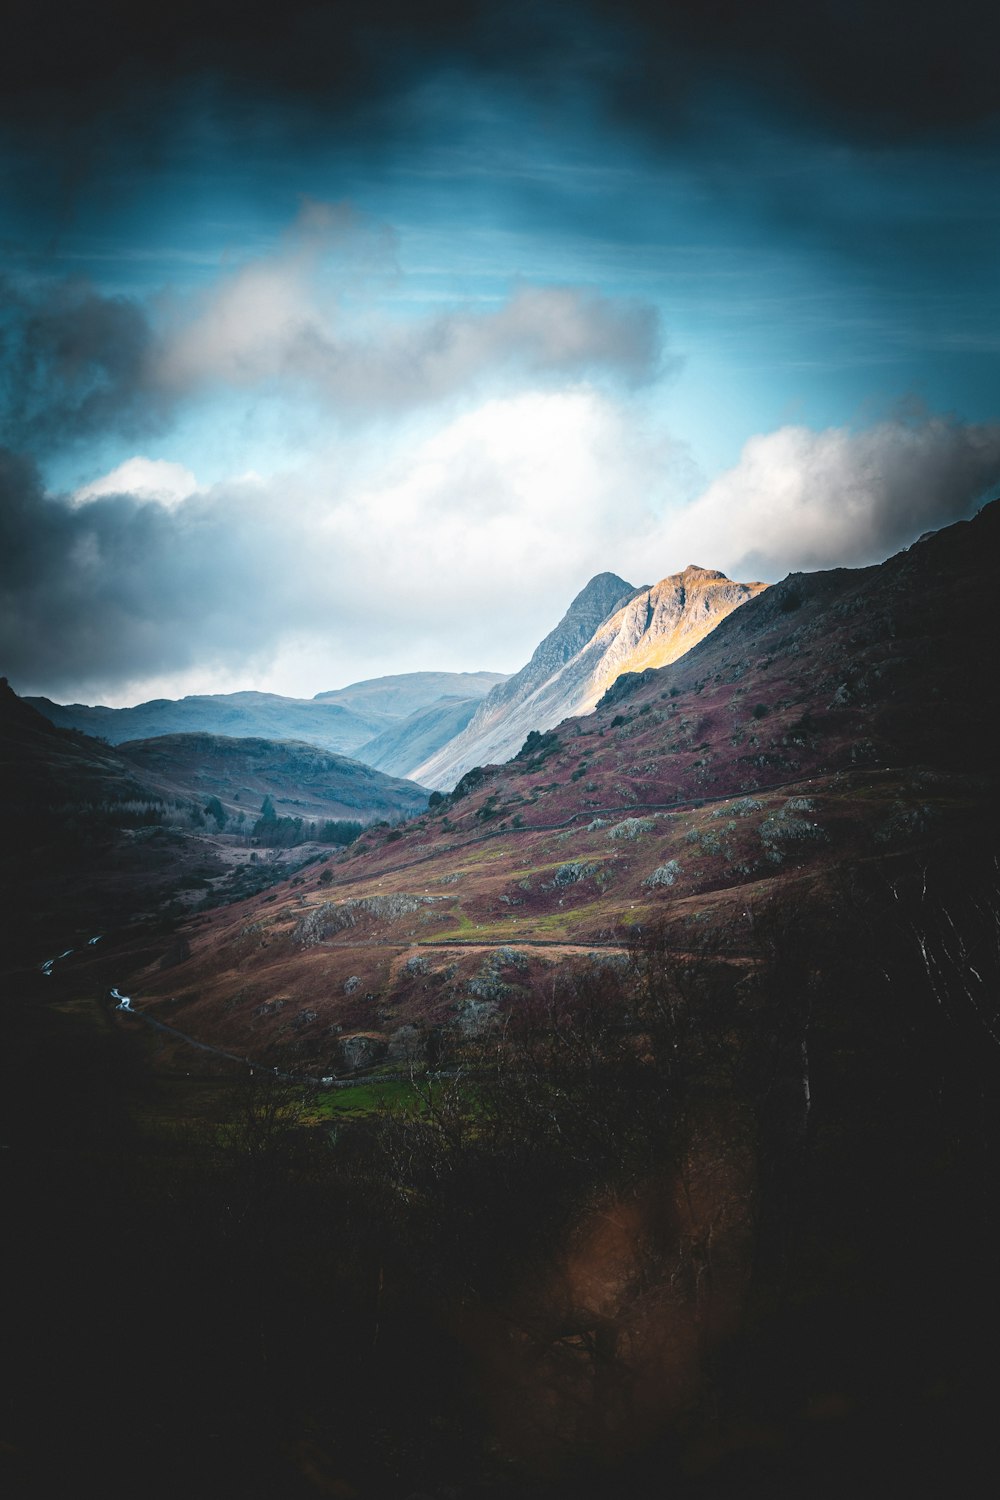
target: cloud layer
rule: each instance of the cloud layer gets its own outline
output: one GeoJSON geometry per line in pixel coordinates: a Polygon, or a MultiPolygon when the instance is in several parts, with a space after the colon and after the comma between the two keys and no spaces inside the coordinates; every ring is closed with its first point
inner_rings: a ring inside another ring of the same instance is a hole
{"type": "MultiPolygon", "coordinates": [[[[586,578],[593,553],[605,553],[619,534],[640,535],[651,523],[648,500],[665,481],[665,441],[637,433],[618,405],[592,390],[495,399],[381,460],[349,462],[336,450],[302,473],[222,484],[163,505],[148,494],[106,494],[114,474],[92,487],[85,504],[45,495],[35,466],[7,452],[0,477],[0,626],[5,670],[22,689],[108,695],[192,670],[282,678],[288,660],[303,662],[297,691],[316,692],[350,675],[480,661],[519,664],[586,578]]],[[[147,479],[158,466],[137,460],[117,471],[147,479]]]]}
{"type": "MultiPolygon", "coordinates": [[[[639,428],[624,408],[592,390],[567,394],[538,392],[483,404],[376,466],[338,479],[336,457],[299,474],[221,485],[162,503],[149,494],[93,493],[85,505],[46,495],[32,463],[6,452],[0,460],[0,637],[5,642],[4,669],[20,690],[119,701],[182,691],[184,682],[266,686],[306,695],[366,674],[420,668],[518,667],[591,574],[610,567],[637,583],[652,582],[692,561],[744,578],[782,576],[785,571],[874,562],[913,540],[922,531],[970,514],[989,485],[1000,486],[1000,424],[974,426],[933,418],[885,423],[862,433],[788,428],[750,440],[738,465],[680,509],[670,476],[685,458],[665,437],[639,428]]],[[[164,475],[138,462],[120,472],[151,481],[164,475]]]]}
{"type": "Polygon", "coordinates": [[[892,420],[856,434],[841,427],[818,432],[792,426],[749,440],[736,467],[720,476],[670,527],[666,538],[672,550],[710,566],[720,566],[737,577],[775,579],[790,571],[865,565],[885,559],[924,532],[968,516],[976,503],[1000,485],[1000,423],[970,424],[936,417],[916,421],[892,420]]]}
{"type": "Polygon", "coordinates": [[[484,384],[563,382],[601,373],[633,387],[670,370],[657,312],[648,304],[611,299],[583,287],[518,285],[499,305],[457,307],[416,318],[390,317],[366,291],[365,280],[393,275],[393,235],[346,206],[308,202],[273,252],[221,272],[208,287],[186,295],[162,294],[152,307],[125,296],[102,294],[81,280],[0,287],[0,392],[5,412],[0,435],[9,445],[34,450],[110,434],[132,440],[165,431],[184,404],[218,390],[310,400],[330,413],[355,417],[398,413],[474,392],[484,384]]]}
{"type": "Polygon", "coordinates": [[[555,0],[423,0],[341,0],[324,6],[305,0],[254,9],[242,0],[177,0],[168,8],[102,0],[83,8],[69,0],[12,0],[7,45],[0,57],[0,81],[10,114],[36,130],[74,126],[78,137],[103,114],[126,114],[139,148],[161,129],[169,105],[205,86],[232,111],[244,97],[287,117],[289,129],[364,114],[371,130],[395,128],[384,106],[425,78],[455,72],[473,80],[503,76],[537,96],[551,95],[558,74],[573,74],[603,114],[623,114],[655,137],[691,124],[704,91],[766,93],[772,111],[800,114],[821,112],[857,135],[875,140],[997,117],[993,59],[999,50],[997,8],[983,0],[954,0],[946,13],[928,0],[881,0],[875,5],[829,0],[764,0],[751,7],[739,0],[555,0]]]}

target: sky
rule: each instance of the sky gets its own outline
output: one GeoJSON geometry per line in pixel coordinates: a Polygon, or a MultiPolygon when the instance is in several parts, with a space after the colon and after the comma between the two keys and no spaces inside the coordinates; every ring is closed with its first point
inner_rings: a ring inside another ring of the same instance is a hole
{"type": "Polygon", "coordinates": [[[120,1],[14,0],[0,64],[0,667],[18,692],[104,704],[251,688],[307,697],[370,676],[413,670],[516,670],[592,575],[609,570],[642,585],[696,563],[747,580],[878,561],[1000,493],[1000,92],[994,86],[1000,15],[993,3],[880,0],[575,0],[571,3],[375,0],[254,7],[234,0],[180,0],[161,10],[120,1]]]}

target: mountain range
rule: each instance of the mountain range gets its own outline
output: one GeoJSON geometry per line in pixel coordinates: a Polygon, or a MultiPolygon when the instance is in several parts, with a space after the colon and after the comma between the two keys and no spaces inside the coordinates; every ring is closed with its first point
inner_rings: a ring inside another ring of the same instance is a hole
{"type": "Polygon", "coordinates": [[[621,673],[670,663],[710,632],[727,614],[761,592],[765,584],[732,582],[722,573],[692,565],[652,586],[636,587],[610,572],[593,577],[521,669],[510,678],[497,673],[411,673],[364,681],[305,700],[252,692],[158,700],[123,709],[55,704],[41,697],[26,700],[55,723],[120,743],[130,739],[194,733],[263,739],[297,739],[348,755],[381,771],[438,789],[450,789],[472,765],[510,758],[531,731],[545,731],[565,717],[589,712],[621,673]]]}
{"type": "MultiPolygon", "coordinates": [[[[246,1475],[244,1494],[464,1494],[556,1500],[587,1494],[772,1495],[893,1493],[903,1452],[914,1474],[943,1454],[936,1490],[973,1494],[988,1458],[990,1360],[995,1343],[998,926],[995,650],[1000,502],[871,568],[793,575],[746,598],[718,573],[692,568],[649,591],[604,574],[512,683],[509,714],[566,697],[568,716],[528,733],[510,760],[468,765],[449,793],[405,785],[306,744],[190,733],[112,745],[52,725],[0,683],[0,793],[5,1045],[0,1058],[0,1117],[16,1388],[12,1494],[69,1493],[40,1468],[53,1421],[52,1349],[74,1355],[58,1364],[74,1441],[97,1431],[88,1472],[102,1472],[103,1407],[120,1370],[152,1370],[125,1423],[128,1478],[193,1431],[163,1492],[226,1493],[275,1406],[295,1466],[246,1475]],[[270,836],[356,803],[367,825],[353,843],[283,847],[270,836]],[[557,1463],[585,1428],[608,1440],[538,1485],[523,1455],[557,1463]],[[666,666],[655,663],[715,608],[716,627],[666,666]],[[371,1483],[372,1454],[386,1451],[394,1470],[371,1483]],[[950,1455],[973,1453],[956,1489],[950,1455]]],[[[421,708],[396,697],[400,725],[448,700],[421,708]]],[[[380,712],[377,684],[350,709],[380,712]]]]}
{"type": "Polygon", "coordinates": [[[304,699],[253,691],[208,695],[192,695],[179,700],[157,699],[126,708],[55,703],[45,697],[29,697],[24,700],[59,727],[77,729],[113,744],[165,735],[193,733],[278,740],[300,740],[336,754],[349,755],[398,776],[400,756],[389,765],[385,751],[394,734],[405,742],[411,718],[421,718],[420,746],[438,746],[453,734],[465,711],[470,718],[479,699],[505,678],[494,672],[417,672],[364,681],[304,699]],[[364,750],[374,739],[378,759],[370,761],[364,750]],[[434,732],[436,704],[441,728],[434,732]]]}
{"type": "MultiPolygon", "coordinates": [[[[172,902],[191,902],[215,890],[219,900],[241,888],[237,878],[257,856],[250,838],[268,798],[274,818],[316,824],[345,820],[357,826],[378,819],[390,824],[426,808],[426,789],[305,743],[193,734],[169,735],[113,746],[80,732],[57,728],[0,679],[0,816],[5,832],[0,871],[7,897],[2,914],[9,933],[3,948],[8,957],[66,935],[78,940],[80,926],[115,927],[172,902]]],[[[277,868],[292,851],[268,851],[277,868]]]]}
{"type": "MultiPolygon", "coordinates": [[[[454,1035],[550,983],[552,966],[601,953],[618,962],[629,931],[666,920],[681,948],[711,929],[739,954],[763,911],[825,891],[862,869],[890,885],[894,873],[952,852],[974,864],[974,849],[995,827],[997,776],[990,683],[1000,503],[975,518],[926,537],[880,566],[790,576],[731,610],[709,635],[670,665],[619,675],[595,709],[531,734],[512,761],[470,768],[452,791],[402,829],[372,830],[337,858],[323,883],[279,892],[266,909],[252,901],[204,915],[190,931],[191,956],[164,981],[149,967],[133,977],[147,1004],[182,1008],[190,1033],[253,1055],[283,1058],[306,1070],[338,1071],[346,1058],[384,1054],[403,1027],[454,1035]],[[248,972],[247,932],[257,946],[248,972]]],[[[606,581],[594,606],[612,608],[620,580],[606,581]]],[[[720,575],[698,572],[691,591],[726,586],[720,575]]],[[[651,602],[633,594],[610,618],[634,606],[648,617],[651,602]]]]}

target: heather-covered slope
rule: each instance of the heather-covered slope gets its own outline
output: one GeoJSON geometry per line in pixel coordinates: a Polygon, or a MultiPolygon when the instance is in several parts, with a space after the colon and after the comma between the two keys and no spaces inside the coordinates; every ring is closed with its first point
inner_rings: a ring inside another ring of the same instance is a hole
{"type": "MultiPolygon", "coordinates": [[[[568,716],[589,712],[621,672],[661,666],[677,659],[717,626],[726,615],[763,590],[765,584],[732,582],[723,573],[691,566],[651,587],[635,591],[598,624],[588,638],[566,632],[558,638],[565,651],[552,651],[549,636],[526,667],[487,699],[463,733],[413,770],[415,778],[438,788],[450,788],[474,764],[506,760],[520,747],[529,732],[547,730],[568,716]]],[[[571,608],[576,611],[587,590],[571,608]]]]}

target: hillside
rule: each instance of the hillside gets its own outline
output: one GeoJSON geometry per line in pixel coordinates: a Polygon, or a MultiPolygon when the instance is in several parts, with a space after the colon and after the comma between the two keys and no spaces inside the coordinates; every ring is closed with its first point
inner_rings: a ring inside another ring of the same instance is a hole
{"type": "Polygon", "coordinates": [[[728,614],[763,590],[763,583],[734,583],[721,573],[691,566],[651,587],[629,591],[620,579],[596,594],[597,608],[587,612],[580,605],[599,582],[596,578],[571,606],[570,614],[541,646],[524,669],[488,696],[463,732],[414,770],[414,776],[431,786],[450,789],[473,764],[504,760],[514,753],[530,731],[546,731],[567,717],[589,712],[620,673],[662,666],[677,659],[717,626],[728,614]],[[617,584],[623,593],[605,617],[597,619],[601,602],[613,596],[617,584]],[[589,637],[581,628],[590,617],[597,620],[589,637]],[[571,618],[576,629],[566,629],[571,618]]]}
{"type": "Polygon", "coordinates": [[[341,820],[354,824],[407,817],[426,807],[427,791],[311,745],[203,735],[175,735],[113,747],[80,732],[60,729],[15,694],[5,679],[0,690],[0,815],[6,833],[0,867],[4,890],[4,961],[44,958],[46,947],[73,943],[145,917],[159,919],[207,899],[219,900],[268,885],[285,869],[328,854],[328,847],[292,847],[303,838],[288,839],[288,847],[268,848],[266,864],[253,847],[251,836],[267,797],[278,819],[302,820],[307,828],[341,820]],[[205,816],[210,798],[217,798],[223,822],[205,816]]]}
{"type": "MultiPolygon", "coordinates": [[[[593,712],[531,735],[512,762],[476,768],[405,827],[375,826],[340,856],[329,850],[252,897],[105,934],[96,947],[72,934],[12,977],[0,1089],[12,1340],[21,1426],[8,1452],[18,1494],[68,1493],[65,1473],[101,1467],[107,1394],[122,1370],[145,1370],[125,1423],[122,1494],[170,1433],[164,1491],[258,1495],[569,1497],[678,1494],[684,1500],[895,1493],[901,1474],[941,1493],[975,1493],[989,1455],[991,1359],[996,1340],[994,1165],[1000,1136],[997,1084],[997,796],[992,657],[1000,504],[870,569],[793,576],[743,605],[675,664],[620,676],[593,712]],[[56,1462],[48,1465],[54,1349],[67,1350],[73,1355],[56,1462]],[[265,1467],[266,1435],[276,1409],[282,1421],[265,1467]]],[[[5,784],[58,789],[48,765],[104,797],[119,785],[121,753],[52,729],[7,693],[5,784]]],[[[27,925],[43,881],[25,881],[39,807],[15,826],[8,883],[27,925]]],[[[79,862],[62,898],[108,901],[109,843],[79,862]]],[[[43,852],[50,877],[64,876],[56,843],[43,852]]]]}
{"type": "Polygon", "coordinates": [[[191,934],[192,958],[164,983],[151,971],[135,977],[147,1004],[181,1008],[189,1031],[256,1053],[293,1058],[301,1068],[337,1071],[348,1057],[393,1053],[406,1026],[441,1032],[469,1027],[544,983],[553,963],[620,949],[629,930],[667,917],[682,947],[692,930],[718,930],[735,952],[749,939],[755,914],[862,869],[887,872],[973,846],[995,830],[997,764],[991,731],[993,601],[1000,509],[995,503],[976,519],[928,537],[879,567],[791,576],[740,607],[678,662],[618,679],[595,712],[533,737],[513,762],[474,770],[428,814],[388,837],[376,831],[339,857],[331,886],[288,892],[266,909],[246,903],[214,915],[191,934]]]}
{"type": "Polygon", "coordinates": [[[0,814],[5,832],[0,868],[4,891],[2,952],[5,965],[23,958],[39,961],[48,945],[73,943],[128,922],[143,913],[154,914],[186,891],[201,894],[213,880],[223,880],[228,870],[215,843],[197,836],[191,821],[198,814],[190,793],[178,794],[167,823],[158,790],[146,780],[141,768],[107,745],[79,733],[60,730],[16,695],[4,678],[0,687],[0,814]]]}
{"type": "Polygon", "coordinates": [[[118,747],[120,755],[141,774],[144,784],[165,796],[181,794],[202,801],[214,795],[230,818],[255,820],[265,797],[270,798],[278,817],[297,817],[307,820],[352,819],[367,823],[381,818],[393,821],[419,813],[426,807],[427,792],[413,783],[388,776],[363,763],[300,742],[186,733],[125,742],[118,747]]]}
{"type": "Polygon", "coordinates": [[[459,734],[471,720],[481,702],[481,698],[443,697],[430,706],[421,708],[393,724],[361,748],[357,754],[369,765],[393,775],[407,776],[413,768],[427,761],[459,734]]]}

